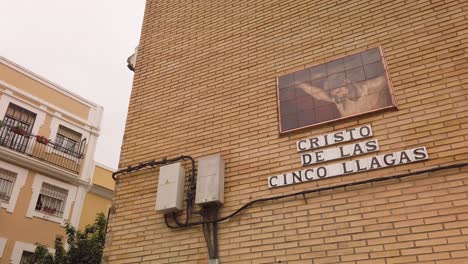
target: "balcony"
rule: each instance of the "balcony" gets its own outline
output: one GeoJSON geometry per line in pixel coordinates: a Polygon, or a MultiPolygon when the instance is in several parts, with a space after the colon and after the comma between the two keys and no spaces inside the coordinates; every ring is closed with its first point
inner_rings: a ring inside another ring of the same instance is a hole
{"type": "Polygon", "coordinates": [[[19,153],[70,171],[79,175],[83,157],[84,147],[86,140],[85,138],[75,146],[64,146],[55,142],[53,142],[44,137],[32,134],[23,129],[20,124],[8,125],[0,121],[0,147],[4,147],[19,153]]]}

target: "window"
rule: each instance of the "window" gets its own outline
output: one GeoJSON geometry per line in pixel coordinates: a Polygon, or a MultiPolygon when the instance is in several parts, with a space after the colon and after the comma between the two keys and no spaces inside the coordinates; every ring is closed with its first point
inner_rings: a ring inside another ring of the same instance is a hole
{"type": "Polygon", "coordinates": [[[78,186],[50,178],[40,174],[36,174],[33,181],[32,188],[33,191],[26,214],[26,217],[31,218],[35,217],[49,221],[55,222],[64,226],[70,215],[71,209],[78,190],[78,186]]]}
{"type": "Polygon", "coordinates": [[[74,156],[79,155],[81,150],[80,149],[81,138],[82,136],[81,134],[61,125],[59,125],[57,133],[56,140],[55,144],[56,144],[55,148],[65,153],[70,154],[74,156]]]}
{"type": "MultiPolygon", "coordinates": [[[[36,249],[36,245],[19,241],[15,241],[14,245],[10,260],[10,261],[6,263],[16,264],[20,264],[25,263],[31,256],[35,250],[36,249]]],[[[55,250],[51,248],[48,248],[49,252],[53,254],[55,253],[55,250]]]]}
{"type": "Polygon", "coordinates": [[[68,190],[57,187],[47,183],[43,183],[41,189],[39,196],[36,203],[35,210],[40,211],[44,213],[60,217],[63,215],[66,201],[68,194],[68,190]]]}
{"type": "Polygon", "coordinates": [[[16,173],[0,168],[0,200],[7,203],[11,200],[10,199],[15,183],[16,179],[16,173]]]}
{"type": "Polygon", "coordinates": [[[6,111],[3,123],[7,125],[0,132],[0,144],[4,145],[10,148],[20,151],[25,151],[28,142],[28,138],[26,135],[31,133],[33,128],[34,123],[36,118],[36,114],[17,105],[10,102],[6,111]],[[16,129],[15,131],[12,129],[16,129]]]}
{"type": "Polygon", "coordinates": [[[19,106],[12,103],[10,103],[6,111],[4,120],[3,120],[7,125],[12,126],[22,125],[28,132],[32,132],[32,127],[34,123],[36,116],[36,114],[19,106]]]}
{"type": "Polygon", "coordinates": [[[19,196],[20,191],[23,187],[26,181],[28,174],[28,170],[0,160],[0,203],[2,208],[5,208],[8,213],[13,213],[19,196]]]}
{"type": "Polygon", "coordinates": [[[20,262],[18,263],[20,264],[24,264],[28,263],[28,262],[32,256],[33,254],[33,252],[25,251],[23,251],[20,262]]]}

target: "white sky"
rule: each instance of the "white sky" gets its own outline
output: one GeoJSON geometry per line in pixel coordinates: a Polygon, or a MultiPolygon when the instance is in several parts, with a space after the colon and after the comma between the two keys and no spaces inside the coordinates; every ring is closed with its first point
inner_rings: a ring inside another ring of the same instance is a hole
{"type": "Polygon", "coordinates": [[[82,0],[78,1],[62,0],[0,0],[0,55],[5,57],[30,70],[104,107],[104,115],[95,158],[96,161],[112,168],[117,168],[132,82],[133,73],[127,69],[126,58],[131,55],[138,44],[145,4],[145,0],[82,0]]]}

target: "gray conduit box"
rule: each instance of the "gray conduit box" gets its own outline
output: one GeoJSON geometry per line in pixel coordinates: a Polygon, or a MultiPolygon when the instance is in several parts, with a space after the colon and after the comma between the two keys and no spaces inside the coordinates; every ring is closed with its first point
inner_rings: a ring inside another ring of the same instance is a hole
{"type": "Polygon", "coordinates": [[[198,160],[198,168],[196,190],[195,204],[218,203],[224,203],[224,169],[225,167],[224,162],[220,154],[213,155],[202,157],[198,160]]]}
{"type": "Polygon", "coordinates": [[[156,211],[164,212],[165,213],[179,211],[183,209],[184,184],[185,178],[185,172],[183,167],[181,163],[176,163],[168,165],[161,166],[159,172],[159,177],[157,194],[156,201],[156,211]]]}

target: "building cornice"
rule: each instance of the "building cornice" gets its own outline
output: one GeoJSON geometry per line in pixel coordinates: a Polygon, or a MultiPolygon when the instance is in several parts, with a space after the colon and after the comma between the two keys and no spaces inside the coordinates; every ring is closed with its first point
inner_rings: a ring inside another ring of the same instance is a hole
{"type": "Polygon", "coordinates": [[[114,191],[110,189],[100,186],[101,185],[92,184],[88,192],[95,195],[111,200],[114,194],[114,191]]]}
{"type": "Polygon", "coordinates": [[[117,171],[117,169],[112,168],[108,166],[98,162],[95,162],[95,164],[96,166],[107,170],[113,172],[117,171]]]}
{"type": "Polygon", "coordinates": [[[57,167],[53,165],[27,156],[0,146],[0,155],[1,159],[5,161],[27,169],[33,170],[41,174],[67,183],[83,186],[87,188],[91,185],[86,181],[79,179],[80,175],[68,171],[57,167]]]}
{"type": "Polygon", "coordinates": [[[23,67],[8,59],[4,57],[0,56],[0,63],[1,63],[27,76],[32,79],[41,83],[67,96],[72,98],[77,101],[89,107],[94,108],[98,108],[98,105],[83,97],[66,89],[55,83],[39,75],[34,73],[23,67]]]}
{"type": "MultiPolygon", "coordinates": [[[[94,123],[77,116],[47,102],[39,98],[33,96],[10,84],[0,80],[0,85],[6,89],[5,94],[30,105],[35,106],[27,101],[13,95],[13,92],[21,95],[43,106],[40,110],[45,111],[54,116],[62,120],[68,121],[61,116],[63,115],[67,116],[75,120],[80,123],[85,124],[83,128],[88,131],[93,135],[98,136],[100,130],[99,126],[101,117],[99,117],[99,120],[94,122],[94,123]],[[57,112],[51,112],[46,109],[53,109],[57,112]]],[[[100,112],[103,108],[99,108],[100,112]]]]}

